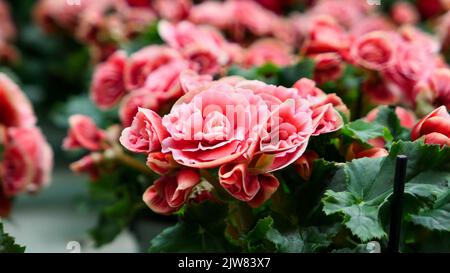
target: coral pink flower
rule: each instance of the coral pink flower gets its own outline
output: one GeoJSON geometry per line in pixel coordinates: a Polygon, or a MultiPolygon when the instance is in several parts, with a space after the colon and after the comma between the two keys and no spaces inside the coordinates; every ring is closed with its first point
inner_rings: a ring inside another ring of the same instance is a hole
{"type": "Polygon", "coordinates": [[[259,66],[269,62],[279,66],[287,66],[293,63],[294,59],[290,46],[279,40],[273,39],[263,39],[257,41],[250,46],[247,51],[245,55],[243,63],[245,67],[259,66]]]}
{"type": "Polygon", "coordinates": [[[268,156],[272,158],[272,163],[265,171],[270,172],[284,168],[296,160],[302,155],[306,148],[310,137],[315,132],[310,105],[306,101],[289,99],[272,112],[267,124],[261,133],[261,139],[259,145],[257,155],[262,154],[262,156],[268,156]]]}
{"type": "Polygon", "coordinates": [[[199,183],[201,178],[197,170],[191,169],[181,169],[175,175],[169,176],[163,176],[154,182],[154,184],[147,189],[143,195],[143,200],[154,212],[162,214],[170,214],[179,210],[187,200],[194,186],[195,186],[199,183]]]}
{"type": "Polygon", "coordinates": [[[226,29],[230,27],[233,23],[233,11],[231,6],[217,1],[206,1],[199,4],[195,5],[191,8],[189,16],[189,20],[197,24],[204,24],[214,26],[220,29],[226,29]]]}
{"type": "Polygon", "coordinates": [[[349,38],[345,31],[330,17],[326,16],[318,16],[311,21],[308,28],[307,32],[306,39],[302,48],[302,51],[307,54],[313,54],[331,52],[341,52],[347,50],[350,44],[349,38]]]}
{"type": "Polygon", "coordinates": [[[195,72],[191,70],[184,70],[180,75],[180,81],[181,87],[184,93],[186,93],[209,86],[212,82],[213,78],[209,75],[200,75],[195,72]]]}
{"type": "Polygon", "coordinates": [[[315,136],[322,134],[333,132],[338,130],[342,127],[344,123],[342,118],[340,114],[336,111],[331,103],[319,106],[315,106],[313,109],[313,115],[312,113],[314,131],[312,135],[315,136]]]}
{"type": "Polygon", "coordinates": [[[370,32],[377,31],[395,31],[396,29],[395,25],[388,18],[379,15],[373,14],[374,15],[367,16],[363,18],[355,25],[353,25],[349,31],[352,37],[359,37],[370,32]]]}
{"type": "Polygon", "coordinates": [[[309,79],[305,78],[300,78],[293,86],[297,91],[299,96],[305,99],[313,104],[316,104],[322,101],[326,96],[326,94],[320,89],[316,87],[316,83],[313,81],[309,79]]]}
{"type": "Polygon", "coordinates": [[[343,115],[348,118],[350,118],[350,111],[346,105],[344,103],[341,98],[336,95],[335,93],[330,93],[332,94],[327,94],[321,101],[313,105],[314,110],[315,109],[321,106],[328,105],[326,104],[331,104],[339,113],[339,114],[343,115]]]}
{"type": "Polygon", "coordinates": [[[34,8],[33,13],[34,20],[38,23],[38,25],[48,32],[54,32],[61,28],[70,31],[74,31],[79,23],[79,17],[82,12],[90,5],[89,1],[80,1],[80,5],[68,5],[66,0],[41,0],[37,2],[34,8]]]}
{"type": "Polygon", "coordinates": [[[162,18],[172,21],[178,21],[186,18],[189,14],[190,9],[192,4],[191,0],[173,0],[169,1],[165,0],[154,0],[153,3],[153,7],[162,18]]]}
{"type": "Polygon", "coordinates": [[[352,45],[350,53],[353,60],[356,64],[361,66],[367,69],[375,70],[379,71],[393,64],[395,57],[395,53],[396,45],[393,39],[391,34],[387,32],[375,31],[377,32],[371,32],[362,36],[357,38],[355,42],[352,45]]]}
{"type": "Polygon", "coordinates": [[[112,107],[117,104],[126,92],[124,81],[124,73],[126,61],[126,54],[122,51],[118,51],[109,57],[107,61],[98,65],[97,66],[93,76],[91,91],[91,98],[98,107],[102,109],[107,109],[112,107]]]}
{"type": "Polygon", "coordinates": [[[70,169],[75,173],[88,173],[91,179],[91,180],[96,181],[100,176],[100,163],[101,163],[103,159],[103,155],[99,153],[92,153],[90,154],[85,156],[79,160],[70,164],[70,169]]]}
{"type": "Polygon", "coordinates": [[[445,145],[450,146],[450,138],[447,136],[443,134],[435,132],[431,133],[430,133],[424,136],[424,143],[429,144],[437,144],[442,146],[445,145]]]}
{"type": "Polygon", "coordinates": [[[149,168],[155,172],[161,175],[165,175],[177,168],[180,166],[174,161],[174,160],[171,154],[164,153],[158,152],[153,152],[155,153],[150,153],[147,158],[147,162],[146,163],[149,168]]]}
{"type": "Polygon", "coordinates": [[[150,109],[154,111],[158,111],[160,109],[159,100],[155,97],[156,96],[144,88],[137,90],[132,92],[125,96],[120,105],[119,110],[119,117],[123,126],[126,127],[130,126],[132,122],[134,117],[138,111],[139,107],[150,109]]]}
{"type": "Polygon", "coordinates": [[[258,36],[268,35],[273,34],[273,27],[277,24],[280,19],[276,14],[269,10],[268,10],[256,3],[251,1],[231,1],[224,4],[231,6],[232,11],[233,15],[232,20],[236,25],[235,30],[243,30],[247,29],[252,33],[258,36]]]}
{"type": "Polygon", "coordinates": [[[190,64],[190,68],[196,71],[201,74],[208,74],[213,75],[219,73],[222,66],[225,62],[221,63],[219,54],[217,55],[218,52],[211,49],[207,47],[198,45],[194,45],[186,48],[183,52],[185,57],[189,60],[190,64]]]}
{"type": "Polygon", "coordinates": [[[340,55],[336,53],[321,53],[323,54],[318,54],[312,57],[315,63],[314,74],[314,79],[319,85],[325,83],[329,81],[333,81],[338,79],[342,76],[344,68],[344,64],[340,55]]]}
{"type": "Polygon", "coordinates": [[[189,68],[189,64],[183,60],[178,60],[166,64],[153,71],[148,75],[142,88],[146,90],[158,99],[165,101],[178,98],[182,95],[182,91],[180,87],[179,81],[179,77],[182,71],[189,68]]]}
{"type": "Polygon", "coordinates": [[[163,40],[170,46],[180,51],[183,56],[190,60],[193,65],[192,69],[193,69],[202,74],[213,74],[219,71],[220,66],[227,64],[230,61],[231,57],[229,50],[230,45],[225,39],[220,32],[213,28],[206,26],[198,26],[187,21],[183,21],[175,24],[164,21],[159,23],[158,28],[159,33],[163,40]]]}
{"type": "Polygon", "coordinates": [[[445,0],[418,0],[416,4],[419,10],[423,17],[428,18],[436,16],[443,12],[445,9],[445,5],[444,7],[445,0]]]}
{"type": "Polygon", "coordinates": [[[437,106],[443,105],[450,109],[450,70],[444,68],[442,69],[437,69],[430,77],[426,82],[421,82],[416,85],[415,89],[415,93],[421,98],[425,98],[429,100],[429,103],[433,104],[437,106]]]}
{"type": "Polygon", "coordinates": [[[381,147],[366,148],[357,143],[352,143],[349,147],[346,156],[346,160],[350,161],[350,160],[367,157],[368,158],[376,158],[388,156],[388,152],[385,148],[381,147]]]}
{"type": "Polygon", "coordinates": [[[150,109],[138,108],[138,112],[134,118],[131,126],[124,129],[120,138],[120,142],[124,147],[133,152],[140,153],[149,153],[156,152],[161,150],[161,143],[168,135],[167,130],[163,127],[161,117],[150,109]]]}
{"type": "Polygon", "coordinates": [[[78,114],[76,115],[72,115],[69,119],[69,127],[68,134],[63,142],[63,148],[68,150],[81,148],[86,149],[91,151],[102,150],[102,143],[105,138],[105,132],[99,129],[91,118],[84,115],[78,114]]]}
{"type": "MultiPolygon", "coordinates": [[[[399,106],[395,107],[395,112],[400,121],[400,125],[406,128],[411,129],[413,128],[416,123],[416,119],[415,114],[411,111],[399,106]]],[[[377,118],[379,110],[379,108],[376,108],[372,110],[367,114],[366,119],[369,122],[373,122],[377,118]]]]}
{"type": "Polygon", "coordinates": [[[298,96],[310,102],[312,106],[310,106],[313,111],[313,123],[315,130],[314,136],[315,135],[332,132],[338,130],[343,124],[342,116],[335,110],[339,110],[343,115],[349,116],[349,110],[339,97],[335,94],[326,94],[316,86],[315,82],[306,78],[302,78],[295,83],[294,87],[297,91],[298,96]]]}
{"type": "Polygon", "coordinates": [[[313,15],[327,15],[333,17],[337,22],[343,26],[348,28],[358,24],[367,14],[368,9],[368,5],[363,2],[365,1],[353,0],[348,0],[344,3],[343,1],[339,0],[327,0],[323,1],[319,1],[310,11],[313,15]]]}
{"type": "Polygon", "coordinates": [[[440,51],[441,47],[440,43],[436,37],[430,34],[424,32],[418,28],[414,26],[410,25],[405,25],[399,28],[398,32],[403,40],[416,46],[422,50],[431,54],[436,54],[440,51]]]}
{"type": "Polygon", "coordinates": [[[397,49],[396,59],[393,65],[387,67],[382,73],[390,86],[390,88],[398,88],[404,96],[407,102],[413,103],[415,99],[413,90],[416,83],[427,79],[436,67],[436,63],[433,61],[435,56],[419,45],[408,43],[401,43],[397,49]]]}
{"type": "Polygon", "coordinates": [[[401,1],[403,2],[396,2],[393,6],[391,10],[391,15],[393,20],[398,24],[416,24],[419,20],[420,18],[418,12],[414,6],[410,3],[401,1]]]}
{"type": "Polygon", "coordinates": [[[397,88],[391,88],[392,85],[390,85],[383,79],[379,77],[371,77],[362,83],[362,91],[369,96],[369,97],[373,102],[386,105],[390,104],[394,104],[398,102],[401,96],[401,91],[397,88]]]}
{"type": "Polygon", "coordinates": [[[12,17],[11,16],[10,9],[6,1],[1,0],[0,3],[0,39],[8,40],[12,40],[16,35],[16,29],[13,23],[12,17]]]}
{"type": "Polygon", "coordinates": [[[161,68],[164,69],[166,65],[170,64],[175,61],[180,61],[182,58],[180,54],[175,50],[165,46],[159,46],[153,45],[144,48],[131,55],[127,63],[125,71],[125,85],[128,90],[134,90],[140,88],[144,86],[149,75],[154,72],[161,68]]]}
{"type": "Polygon", "coordinates": [[[0,163],[0,174],[3,187],[3,192],[8,196],[13,196],[24,191],[35,192],[47,185],[50,181],[51,170],[53,165],[53,154],[51,149],[40,130],[34,127],[28,128],[22,128],[12,127],[6,129],[6,139],[4,145],[3,159],[0,163]]]}
{"type": "Polygon", "coordinates": [[[441,106],[430,113],[422,119],[416,124],[412,130],[411,135],[411,139],[414,140],[424,137],[425,143],[427,144],[450,145],[450,115],[447,110],[445,106],[441,106]]]}
{"type": "Polygon", "coordinates": [[[265,102],[271,111],[270,116],[261,125],[261,129],[259,133],[260,138],[255,155],[264,161],[265,159],[270,158],[271,163],[262,167],[256,167],[261,169],[265,172],[271,172],[285,167],[300,157],[306,148],[309,138],[314,133],[314,127],[312,118],[313,112],[311,108],[311,103],[297,95],[297,89],[270,85],[256,81],[241,81],[236,84],[236,88],[243,88],[252,90],[254,94],[259,95],[265,102]]]}
{"type": "Polygon", "coordinates": [[[221,82],[217,82],[202,90],[197,90],[196,94],[186,93],[173,107],[169,114],[163,117],[163,123],[171,136],[162,141],[162,152],[171,153],[177,162],[190,167],[203,168],[215,167],[236,160],[248,152],[250,147],[256,140],[255,134],[261,112],[267,112],[267,107],[263,100],[250,90],[235,87],[229,84],[221,82]]]}
{"type": "Polygon", "coordinates": [[[182,49],[194,44],[200,45],[214,49],[220,50],[221,46],[226,43],[226,41],[222,34],[214,28],[207,26],[198,26],[188,21],[184,21],[177,23],[172,23],[165,21],[161,21],[158,26],[158,31],[161,37],[167,44],[173,48],[178,49],[182,49]]]}
{"type": "Polygon", "coordinates": [[[28,127],[33,126],[36,122],[36,118],[32,106],[30,102],[17,85],[8,77],[4,74],[0,72],[0,125],[8,127],[12,126],[21,127],[28,127]]]}
{"type": "Polygon", "coordinates": [[[230,194],[237,199],[248,203],[250,206],[255,208],[260,206],[271,197],[272,194],[277,190],[279,183],[276,177],[270,174],[252,174],[250,173],[246,164],[228,164],[220,166],[219,173],[220,185],[230,194]]]}

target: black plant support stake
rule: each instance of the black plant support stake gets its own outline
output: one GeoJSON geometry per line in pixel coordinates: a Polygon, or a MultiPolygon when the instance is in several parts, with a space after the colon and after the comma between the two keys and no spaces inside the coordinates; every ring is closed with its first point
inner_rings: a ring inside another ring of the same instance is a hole
{"type": "Polygon", "coordinates": [[[403,214],[403,196],[404,192],[405,182],[407,163],[407,156],[403,155],[398,155],[397,157],[395,173],[394,182],[394,187],[391,205],[390,210],[390,219],[389,236],[387,252],[391,253],[399,253],[399,245],[401,229],[403,214]]]}

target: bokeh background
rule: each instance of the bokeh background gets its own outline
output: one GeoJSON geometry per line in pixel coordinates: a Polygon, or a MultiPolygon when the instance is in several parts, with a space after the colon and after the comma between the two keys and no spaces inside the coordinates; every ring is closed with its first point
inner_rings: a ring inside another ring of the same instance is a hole
{"type": "MultiPolygon", "coordinates": [[[[36,195],[21,195],[14,200],[14,209],[10,219],[4,221],[5,229],[16,238],[18,243],[27,247],[26,252],[72,252],[69,242],[75,241],[80,243],[82,252],[138,252],[139,248],[136,232],[125,231],[110,244],[96,249],[87,232],[96,225],[98,213],[96,205],[87,200],[88,182],[85,176],[75,176],[67,166],[79,156],[62,151],[61,146],[62,141],[67,132],[67,119],[71,114],[84,113],[99,121],[102,115],[88,98],[89,78],[92,73],[88,49],[63,33],[56,35],[49,35],[33,22],[33,7],[37,1],[31,0],[7,0],[17,29],[17,35],[13,43],[20,55],[18,61],[5,65],[0,65],[0,70],[10,75],[21,87],[33,103],[38,119],[38,123],[53,148],[55,155],[55,167],[51,186],[36,195]]],[[[155,220],[145,228],[149,236],[154,236],[171,223],[155,220]]]]}

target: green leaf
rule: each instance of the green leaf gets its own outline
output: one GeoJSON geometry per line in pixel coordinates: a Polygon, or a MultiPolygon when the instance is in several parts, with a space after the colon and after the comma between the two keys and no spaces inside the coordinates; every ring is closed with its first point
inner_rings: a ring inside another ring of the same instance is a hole
{"type": "MultiPolygon", "coordinates": [[[[337,172],[333,180],[344,180],[346,186],[344,190],[337,192],[329,189],[322,200],[324,207],[324,212],[328,215],[336,214],[341,216],[342,222],[363,242],[376,238],[385,238],[386,233],[381,224],[380,217],[380,209],[389,201],[392,191],[396,159],[397,155],[402,154],[408,156],[408,164],[406,178],[405,193],[412,197],[421,207],[434,202],[444,191],[448,190],[450,178],[450,148],[439,149],[436,145],[425,145],[420,142],[399,142],[393,144],[389,156],[385,158],[365,158],[354,160],[343,166],[343,172],[337,172]]],[[[438,221],[444,223],[447,216],[440,206],[434,215],[438,221]]]]}
{"type": "Polygon", "coordinates": [[[270,214],[275,220],[279,228],[291,229],[300,226],[311,226],[327,224],[328,220],[322,211],[322,206],[321,199],[326,189],[333,187],[331,180],[338,167],[336,163],[319,159],[314,162],[312,167],[313,171],[309,180],[305,181],[298,175],[292,166],[278,172],[279,179],[281,183],[280,189],[271,197],[270,214]]]}
{"type": "Polygon", "coordinates": [[[222,252],[233,251],[234,247],[228,242],[225,236],[225,219],[227,211],[225,207],[220,205],[207,202],[199,204],[194,204],[187,207],[181,221],[174,226],[166,229],[152,240],[150,244],[149,252],[222,252]]]}
{"type": "Polygon", "coordinates": [[[93,208],[99,210],[99,217],[96,226],[89,231],[90,235],[94,240],[97,247],[112,242],[133,220],[138,213],[150,213],[150,211],[145,205],[142,200],[142,194],[151,182],[136,172],[123,168],[119,168],[112,172],[107,174],[103,174],[98,181],[89,183],[89,193],[91,198],[90,202],[94,204],[93,208]]]}
{"type": "Polygon", "coordinates": [[[384,126],[389,130],[395,141],[402,140],[410,140],[410,130],[409,130],[405,128],[400,125],[400,121],[395,111],[395,108],[384,106],[382,106],[377,109],[379,109],[376,120],[374,121],[384,126]]]}
{"type": "Polygon", "coordinates": [[[420,225],[430,230],[443,231],[450,232],[450,190],[448,190],[440,196],[439,196],[436,202],[432,208],[423,209],[415,215],[411,215],[411,221],[415,224],[420,225]]]}
{"type": "Polygon", "coordinates": [[[347,136],[360,141],[363,143],[368,144],[368,140],[379,137],[383,137],[387,141],[392,141],[393,139],[392,135],[386,127],[376,122],[370,123],[360,119],[353,122],[347,124],[343,127],[341,131],[343,135],[347,136]]]}
{"type": "Polygon", "coordinates": [[[54,110],[50,113],[50,117],[54,123],[58,126],[62,128],[67,128],[68,124],[68,119],[71,115],[80,114],[86,115],[93,119],[96,124],[100,127],[105,127],[113,123],[117,120],[117,112],[113,110],[103,112],[96,107],[87,94],[83,94],[85,95],[74,96],[70,98],[67,102],[57,104],[54,110]]]}
{"type": "Polygon", "coordinates": [[[15,239],[8,234],[4,232],[3,224],[1,222],[0,224],[0,253],[22,253],[25,251],[25,247],[19,245],[15,243],[15,239]]]}
{"type": "Polygon", "coordinates": [[[233,66],[228,70],[228,75],[238,75],[250,80],[258,80],[263,81],[267,83],[276,85],[280,85],[288,87],[292,86],[297,80],[304,77],[308,78],[312,78],[314,70],[314,61],[308,58],[304,58],[299,62],[291,66],[279,67],[269,62],[265,64],[258,67],[254,67],[249,69],[244,69],[237,66],[233,66]]]}
{"type": "Polygon", "coordinates": [[[131,220],[131,216],[134,212],[133,208],[133,204],[127,199],[120,200],[113,205],[105,207],[101,212],[99,218],[97,225],[92,229],[90,230],[90,234],[95,242],[96,246],[101,246],[111,242],[118,236],[131,220]]]}
{"type": "Polygon", "coordinates": [[[154,44],[163,44],[163,42],[158,32],[158,24],[156,23],[148,27],[147,30],[142,33],[136,38],[134,39],[123,47],[125,51],[129,54],[131,54],[146,46],[148,46],[154,44]]]}
{"type": "Polygon", "coordinates": [[[278,77],[280,70],[277,66],[271,63],[266,63],[266,64],[248,69],[241,68],[237,66],[233,66],[228,70],[228,75],[233,75],[240,76],[246,79],[251,80],[257,80],[265,82],[271,84],[278,84],[278,77]]]}
{"type": "Polygon", "coordinates": [[[297,81],[301,78],[307,78],[312,79],[314,72],[315,64],[313,60],[308,58],[304,58],[299,62],[292,66],[288,66],[281,69],[279,76],[279,82],[278,84],[283,86],[290,87],[297,81]]]}
{"type": "Polygon", "coordinates": [[[332,243],[331,237],[337,233],[337,229],[335,226],[329,227],[302,227],[296,230],[281,233],[274,226],[274,221],[272,217],[268,216],[266,218],[260,219],[252,230],[248,234],[243,237],[242,241],[244,241],[248,252],[264,252],[271,251],[287,253],[306,253],[317,252],[326,248],[332,243]]]}

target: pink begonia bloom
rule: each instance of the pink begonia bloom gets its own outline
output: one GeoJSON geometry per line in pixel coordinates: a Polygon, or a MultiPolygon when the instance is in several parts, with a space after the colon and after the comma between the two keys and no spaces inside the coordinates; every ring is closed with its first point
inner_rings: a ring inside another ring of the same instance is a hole
{"type": "Polygon", "coordinates": [[[51,172],[53,165],[53,152],[39,129],[35,127],[25,128],[11,127],[5,129],[5,138],[3,157],[0,163],[0,174],[3,187],[3,192],[8,196],[13,196],[24,191],[35,192],[47,185],[50,181],[51,172]]]}
{"type": "Polygon", "coordinates": [[[294,87],[297,91],[297,95],[311,103],[311,108],[313,112],[315,131],[314,135],[336,131],[342,127],[343,123],[342,117],[336,110],[340,111],[344,115],[348,117],[350,115],[349,110],[342,100],[335,94],[326,94],[316,86],[315,82],[306,78],[302,78],[295,83],[294,87]]]}
{"type": "Polygon", "coordinates": [[[389,88],[393,85],[390,84],[383,79],[379,77],[372,78],[368,78],[363,82],[361,87],[363,92],[368,95],[371,101],[378,104],[383,104],[385,105],[394,104],[398,102],[401,96],[401,91],[397,88],[389,88]]]}
{"type": "Polygon", "coordinates": [[[326,16],[319,16],[314,18],[309,22],[305,39],[304,43],[301,50],[307,54],[314,54],[330,52],[342,52],[348,50],[350,43],[349,35],[345,31],[332,17],[326,16]]]}
{"type": "Polygon", "coordinates": [[[165,0],[153,0],[153,6],[157,13],[163,18],[172,21],[179,21],[185,19],[189,14],[190,9],[192,5],[192,0],[173,0],[169,1],[165,0]]]}
{"type": "Polygon", "coordinates": [[[208,75],[200,75],[197,73],[191,70],[184,70],[180,75],[180,81],[181,87],[184,93],[187,93],[207,86],[211,83],[213,79],[212,76],[208,75]]]}
{"type": "Polygon", "coordinates": [[[349,28],[353,26],[358,24],[364,17],[368,15],[368,11],[372,8],[364,1],[356,0],[348,0],[344,3],[340,0],[322,0],[312,7],[309,12],[314,15],[326,15],[330,16],[340,24],[344,27],[349,28]]]}
{"type": "Polygon", "coordinates": [[[179,62],[183,60],[182,56],[175,50],[166,46],[151,45],[141,49],[130,56],[125,69],[125,86],[129,91],[144,87],[145,84],[149,75],[161,69],[165,69],[167,65],[169,65],[175,62],[179,62]]]}
{"type": "Polygon", "coordinates": [[[63,141],[63,148],[67,150],[78,149],[86,149],[91,151],[102,150],[102,143],[105,138],[105,132],[97,127],[94,121],[88,116],[77,114],[73,115],[69,118],[69,127],[68,134],[63,141]]]}
{"type": "Polygon", "coordinates": [[[416,124],[412,130],[411,135],[411,139],[415,140],[423,137],[426,144],[435,144],[443,146],[445,145],[450,146],[450,114],[445,106],[441,106],[430,113],[422,119],[416,124]]]}
{"type": "Polygon", "coordinates": [[[279,40],[275,39],[261,39],[252,44],[247,50],[245,54],[243,63],[245,67],[261,66],[262,65],[269,62],[278,66],[286,66],[291,65],[294,61],[294,57],[292,54],[292,48],[287,44],[279,40]]]}
{"type": "Polygon", "coordinates": [[[271,174],[252,174],[250,173],[246,164],[240,163],[242,164],[226,164],[221,166],[219,170],[219,177],[220,185],[230,194],[237,199],[248,203],[250,206],[255,208],[260,206],[271,197],[273,193],[277,190],[279,183],[276,177],[271,174]]]}
{"type": "Polygon", "coordinates": [[[415,24],[420,20],[420,16],[417,10],[414,5],[408,2],[403,1],[401,2],[396,2],[391,9],[391,14],[392,18],[396,23],[401,25],[404,24],[415,24]]]}
{"type": "Polygon", "coordinates": [[[342,75],[344,70],[344,63],[341,56],[336,53],[322,53],[312,56],[311,56],[315,63],[314,74],[313,78],[317,84],[321,84],[339,79],[342,75]]]}
{"type": "Polygon", "coordinates": [[[93,77],[91,88],[91,98],[98,107],[102,109],[108,109],[116,105],[121,99],[125,95],[126,91],[124,80],[124,73],[126,61],[126,54],[122,51],[118,51],[108,58],[106,62],[97,65],[93,77]]]}
{"type": "Polygon", "coordinates": [[[174,175],[165,175],[155,181],[153,185],[148,188],[143,195],[143,200],[154,212],[167,215],[177,211],[182,207],[187,200],[194,186],[196,186],[200,181],[201,177],[197,170],[191,169],[181,169],[174,175]]]}
{"type": "Polygon", "coordinates": [[[357,38],[352,45],[350,50],[350,54],[352,61],[361,66],[367,69],[373,70],[380,71],[389,66],[392,65],[395,60],[395,54],[397,45],[395,41],[392,37],[391,33],[387,32],[379,31],[374,31],[357,38]]]}
{"type": "Polygon", "coordinates": [[[36,119],[31,103],[21,90],[6,74],[0,73],[0,125],[8,127],[14,126],[15,127],[30,127],[35,125],[36,119]]]}
{"type": "Polygon", "coordinates": [[[384,157],[388,156],[389,153],[385,148],[381,147],[366,148],[358,143],[352,143],[348,148],[346,156],[346,160],[350,161],[350,160],[367,157],[368,158],[375,158],[384,157]]]}
{"type": "Polygon", "coordinates": [[[235,87],[251,89],[256,94],[263,98],[271,111],[270,115],[262,125],[258,134],[260,138],[255,155],[262,156],[270,156],[272,159],[272,164],[266,167],[266,171],[269,172],[283,168],[293,162],[303,153],[306,148],[309,138],[314,133],[314,128],[311,105],[308,101],[300,98],[297,94],[297,90],[293,88],[286,88],[279,86],[267,85],[261,82],[253,81],[241,81],[235,87]]]}
{"type": "Polygon", "coordinates": [[[162,141],[162,152],[171,153],[177,162],[190,167],[203,168],[210,168],[219,166],[242,157],[247,157],[251,146],[256,140],[256,132],[261,115],[267,114],[267,107],[261,98],[248,89],[240,88],[221,82],[216,82],[202,90],[196,90],[196,94],[186,93],[173,107],[169,114],[163,117],[163,123],[171,136],[162,141]]]}
{"type": "Polygon", "coordinates": [[[392,23],[388,17],[380,16],[382,15],[373,14],[363,18],[355,25],[353,25],[349,32],[352,37],[357,38],[365,34],[375,31],[396,31],[396,26],[392,23]]]}
{"type": "Polygon", "coordinates": [[[143,108],[138,108],[138,113],[136,114],[130,127],[125,128],[122,132],[120,139],[120,143],[127,149],[133,152],[140,153],[149,153],[161,151],[161,142],[169,135],[163,126],[161,117],[152,110],[143,108]]]}
{"type": "MultiPolygon", "coordinates": [[[[415,113],[411,111],[399,106],[398,106],[396,107],[395,108],[395,112],[400,121],[400,125],[406,128],[411,129],[413,128],[416,123],[416,118],[415,113]]],[[[377,117],[379,112],[379,108],[376,108],[372,110],[366,115],[366,120],[369,122],[375,121],[377,117]]]]}
{"type": "Polygon", "coordinates": [[[424,32],[418,28],[414,26],[410,25],[405,25],[398,29],[398,32],[403,40],[416,46],[421,49],[421,50],[431,54],[437,54],[441,50],[441,46],[438,39],[434,36],[430,34],[424,32]]]}
{"type": "Polygon", "coordinates": [[[199,4],[195,5],[191,8],[189,16],[189,20],[197,24],[204,24],[214,26],[220,29],[226,29],[230,27],[233,23],[233,11],[231,6],[217,1],[206,1],[199,4]]]}
{"type": "Polygon", "coordinates": [[[429,78],[427,81],[421,82],[418,83],[415,88],[415,92],[417,95],[421,94],[431,101],[428,102],[437,106],[443,105],[450,109],[450,69],[445,68],[441,68],[436,70],[429,78]]]}
{"type": "Polygon", "coordinates": [[[190,61],[194,70],[201,74],[214,74],[219,72],[220,67],[229,63],[236,56],[232,56],[233,52],[230,51],[232,44],[227,42],[220,32],[213,28],[208,26],[199,26],[187,21],[183,21],[178,23],[172,23],[165,21],[161,21],[158,26],[158,31],[163,40],[171,47],[180,51],[183,56],[190,61]]]}
{"type": "Polygon", "coordinates": [[[155,96],[155,95],[144,88],[142,88],[131,92],[126,96],[122,99],[119,109],[119,117],[123,126],[126,127],[130,126],[132,122],[134,117],[138,111],[139,107],[150,109],[156,112],[160,109],[159,101],[155,96]]]}
{"type": "Polygon", "coordinates": [[[153,152],[148,155],[146,165],[152,170],[157,173],[161,175],[165,175],[177,168],[179,167],[179,166],[174,160],[171,154],[158,152],[153,152]]]}
{"type": "Polygon", "coordinates": [[[385,68],[382,72],[383,77],[386,79],[389,88],[397,89],[401,92],[408,103],[412,103],[415,101],[414,86],[419,82],[427,79],[433,72],[436,67],[435,59],[435,55],[429,52],[419,45],[405,42],[398,44],[395,60],[393,64],[385,68]]]}

